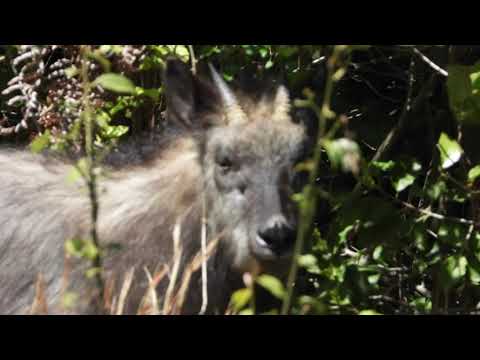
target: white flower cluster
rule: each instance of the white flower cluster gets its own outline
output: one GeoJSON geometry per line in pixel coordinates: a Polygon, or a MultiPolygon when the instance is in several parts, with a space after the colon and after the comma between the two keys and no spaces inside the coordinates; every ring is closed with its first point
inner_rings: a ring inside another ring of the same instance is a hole
{"type": "Polygon", "coordinates": [[[13,95],[6,104],[9,106],[22,106],[23,110],[23,118],[15,127],[14,132],[18,132],[22,128],[27,129],[32,118],[37,118],[43,109],[38,99],[38,93],[45,70],[44,56],[55,49],[55,45],[43,47],[35,45],[23,45],[19,47],[19,53],[17,57],[13,59],[12,66],[17,75],[8,82],[8,87],[2,91],[2,95],[13,95]]]}
{"type": "MultiPolygon", "coordinates": [[[[81,100],[83,92],[81,79],[76,75],[72,75],[69,70],[77,69],[77,73],[81,66],[80,46],[74,45],[21,45],[17,47],[18,54],[10,61],[15,74],[1,94],[8,97],[6,105],[12,108],[14,113],[21,114],[21,120],[8,119],[8,123],[15,125],[7,128],[0,127],[0,135],[17,133],[21,130],[42,131],[46,128],[54,127],[64,133],[68,128],[79,116],[81,112],[81,100]]],[[[117,51],[111,51],[104,54],[112,64],[114,71],[129,72],[136,72],[147,54],[147,45],[125,45],[116,47],[117,51]]],[[[101,65],[94,60],[88,62],[89,76],[93,79],[101,73],[101,65]]],[[[103,89],[96,87],[90,94],[90,101],[102,100],[105,94],[103,89]]],[[[93,50],[102,48],[93,45],[93,50]]]]}

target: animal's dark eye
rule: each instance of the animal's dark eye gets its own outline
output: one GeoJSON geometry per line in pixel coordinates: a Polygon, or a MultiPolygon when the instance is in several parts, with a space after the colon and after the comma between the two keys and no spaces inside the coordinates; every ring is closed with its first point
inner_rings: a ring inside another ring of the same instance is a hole
{"type": "Polygon", "coordinates": [[[229,157],[224,156],[216,160],[218,165],[222,170],[222,171],[227,172],[231,170],[233,166],[233,162],[232,161],[229,157]]]}

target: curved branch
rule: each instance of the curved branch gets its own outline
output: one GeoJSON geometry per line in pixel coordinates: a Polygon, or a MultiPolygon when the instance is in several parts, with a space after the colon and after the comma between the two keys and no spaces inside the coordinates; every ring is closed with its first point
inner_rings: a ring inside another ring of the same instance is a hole
{"type": "Polygon", "coordinates": [[[448,72],[437,65],[421,52],[415,47],[413,47],[413,52],[417,55],[428,65],[439,74],[445,77],[448,77],[448,72]]]}
{"type": "MultiPolygon", "coordinates": [[[[426,83],[418,95],[412,102],[411,99],[411,88],[404,107],[404,108],[397,124],[393,127],[377,150],[377,151],[370,162],[380,161],[386,158],[393,146],[397,143],[407,124],[411,113],[415,112],[424,102],[431,92],[432,89],[436,83],[437,78],[435,73],[426,83]]],[[[360,192],[362,185],[360,181],[353,190],[352,197],[355,198],[360,192]]]]}

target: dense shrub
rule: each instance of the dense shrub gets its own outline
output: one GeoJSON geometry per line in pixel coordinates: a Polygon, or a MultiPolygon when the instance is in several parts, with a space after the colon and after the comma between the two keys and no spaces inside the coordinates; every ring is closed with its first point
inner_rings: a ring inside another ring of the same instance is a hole
{"type": "Polygon", "coordinates": [[[317,145],[309,160],[297,166],[311,180],[303,192],[295,195],[300,204],[302,217],[298,238],[298,257],[287,285],[267,275],[254,279],[232,297],[233,312],[246,314],[253,313],[254,283],[279,299],[266,305],[267,313],[320,314],[377,314],[476,313],[480,304],[480,149],[476,145],[480,124],[480,72],[478,48],[466,46],[333,46],[273,45],[201,46],[178,45],[91,46],[86,53],[81,46],[3,46],[0,55],[0,141],[32,146],[33,152],[49,148],[84,156],[85,133],[80,131],[82,114],[88,105],[93,116],[92,151],[105,155],[120,141],[129,137],[162,130],[165,125],[161,73],[166,57],[175,55],[192,65],[194,70],[210,61],[221,71],[227,81],[241,80],[243,76],[274,79],[286,83],[291,90],[297,115],[310,119],[310,135],[317,145]]]}

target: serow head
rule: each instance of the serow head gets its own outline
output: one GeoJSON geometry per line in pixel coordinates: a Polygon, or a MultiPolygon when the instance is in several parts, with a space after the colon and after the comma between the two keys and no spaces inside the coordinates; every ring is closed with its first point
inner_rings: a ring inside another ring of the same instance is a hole
{"type": "Polygon", "coordinates": [[[211,65],[209,71],[209,81],[191,75],[185,64],[171,60],[167,65],[165,82],[168,114],[172,119],[197,129],[199,134],[200,158],[204,174],[204,187],[207,199],[210,231],[214,234],[221,234],[222,244],[231,258],[232,266],[239,271],[251,271],[255,268],[268,269],[289,261],[296,240],[297,209],[292,199],[295,178],[294,167],[303,153],[306,136],[304,126],[291,120],[289,95],[285,87],[277,86],[266,91],[257,91],[253,93],[233,92],[211,65]]]}

